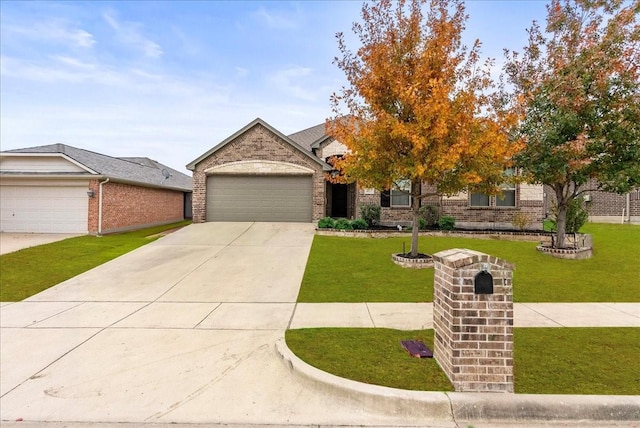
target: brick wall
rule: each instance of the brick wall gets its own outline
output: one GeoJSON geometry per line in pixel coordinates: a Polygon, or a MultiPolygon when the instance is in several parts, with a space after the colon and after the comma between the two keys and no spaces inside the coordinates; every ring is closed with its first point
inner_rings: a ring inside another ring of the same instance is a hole
{"type": "MultiPolygon", "coordinates": [[[[164,224],[184,220],[184,193],[180,191],[144,187],[110,181],[103,185],[103,200],[102,233],[107,233],[125,230],[131,230],[159,224],[164,224]]],[[[91,180],[89,188],[95,192],[95,197],[89,199],[89,233],[98,233],[99,185],[98,180],[91,180]]]]}
{"type": "Polygon", "coordinates": [[[520,200],[516,202],[517,207],[471,207],[468,200],[445,200],[442,201],[442,209],[441,214],[453,217],[456,221],[456,225],[460,226],[469,227],[504,229],[515,229],[513,222],[516,213],[522,213],[530,219],[529,229],[541,229],[544,216],[543,201],[520,200]]]}
{"type": "Polygon", "coordinates": [[[313,161],[307,156],[294,148],[275,134],[261,125],[257,124],[196,165],[193,175],[193,222],[198,223],[206,221],[206,183],[207,175],[205,171],[212,167],[228,163],[249,160],[264,160],[290,163],[310,168],[317,172],[313,176],[313,220],[317,220],[325,216],[325,180],[321,165],[313,161]]]}
{"type": "MultiPolygon", "coordinates": [[[[542,229],[542,221],[544,217],[544,203],[541,189],[532,190],[528,185],[526,189],[526,197],[539,196],[539,199],[523,199],[518,187],[516,191],[517,207],[471,207],[468,195],[452,198],[441,198],[437,196],[423,198],[422,205],[431,205],[440,206],[441,215],[454,217],[457,226],[475,228],[516,229],[512,222],[516,213],[523,213],[529,217],[531,221],[529,229],[542,229]]],[[[386,224],[410,224],[412,220],[412,212],[410,208],[381,208],[381,223],[386,224]]],[[[373,195],[366,195],[363,189],[359,189],[356,216],[360,216],[359,207],[364,204],[380,205],[380,194],[377,190],[373,195]]],[[[429,191],[424,187],[423,191],[429,191]]]]}
{"type": "Polygon", "coordinates": [[[456,391],[495,392],[513,392],[513,303],[512,266],[504,261],[488,255],[474,251],[462,249],[451,249],[434,254],[434,308],[433,321],[435,337],[434,342],[434,356],[451,381],[456,391]],[[485,266],[493,278],[493,294],[474,294],[474,278],[485,266]]]}
{"type": "MultiPolygon", "coordinates": [[[[640,189],[636,189],[627,194],[619,194],[608,192],[593,190],[588,190],[584,193],[590,196],[590,201],[586,203],[590,221],[599,222],[621,222],[623,217],[623,209],[625,221],[640,222],[640,189]],[[629,210],[627,213],[627,196],[629,200],[629,210]]],[[[545,186],[546,203],[550,209],[556,202],[555,194],[551,187],[545,186]]],[[[597,183],[593,180],[583,187],[585,189],[593,189],[597,188],[597,183]]]]}

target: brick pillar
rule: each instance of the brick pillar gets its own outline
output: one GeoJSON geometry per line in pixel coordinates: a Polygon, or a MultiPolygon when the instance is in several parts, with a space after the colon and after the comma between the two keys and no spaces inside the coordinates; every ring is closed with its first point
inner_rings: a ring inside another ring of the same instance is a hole
{"type": "Polygon", "coordinates": [[[514,266],[498,258],[467,249],[450,249],[433,255],[435,272],[434,283],[434,308],[433,321],[435,334],[434,347],[434,357],[451,381],[456,391],[491,392],[513,392],[513,303],[512,274],[514,266]],[[493,289],[493,294],[477,294],[476,291],[487,293],[486,287],[491,282],[493,289]],[[477,289],[474,284],[485,285],[484,289],[477,289]]]}

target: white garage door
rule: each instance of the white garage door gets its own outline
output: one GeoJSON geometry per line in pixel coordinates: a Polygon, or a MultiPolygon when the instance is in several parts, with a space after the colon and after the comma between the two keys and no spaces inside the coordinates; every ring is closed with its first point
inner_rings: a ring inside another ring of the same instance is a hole
{"type": "Polygon", "coordinates": [[[207,178],[207,186],[206,215],[207,221],[247,221],[270,222],[312,222],[312,181],[311,176],[269,176],[214,175],[207,178]]]}
{"type": "Polygon", "coordinates": [[[88,233],[88,206],[87,185],[84,186],[65,187],[59,186],[54,187],[36,186],[0,186],[0,230],[4,232],[35,233],[88,233]]]}

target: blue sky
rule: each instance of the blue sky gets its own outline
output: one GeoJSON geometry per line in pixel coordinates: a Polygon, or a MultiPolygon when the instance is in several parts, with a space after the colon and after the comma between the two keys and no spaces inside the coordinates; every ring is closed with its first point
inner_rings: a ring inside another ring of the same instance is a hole
{"type": "MultiPolygon", "coordinates": [[[[360,19],[361,1],[192,1],[105,1],[35,2],[2,0],[0,12],[0,145],[2,150],[56,143],[62,143],[114,156],[147,156],[186,173],[185,165],[259,116],[286,135],[323,122],[331,114],[329,96],[345,83],[344,74],[331,62],[338,52],[335,34],[344,31],[350,48],[357,51],[357,41],[351,32],[352,23],[360,19]]],[[[526,42],[526,30],[534,19],[545,22],[545,1],[467,1],[467,11],[470,16],[464,37],[470,43],[478,37],[483,43],[483,56],[495,58],[499,68],[504,48],[521,50],[526,42]]]]}

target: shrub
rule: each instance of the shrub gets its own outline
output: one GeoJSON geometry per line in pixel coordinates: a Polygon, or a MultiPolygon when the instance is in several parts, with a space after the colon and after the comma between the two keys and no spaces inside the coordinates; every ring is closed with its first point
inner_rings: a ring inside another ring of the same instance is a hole
{"type": "Polygon", "coordinates": [[[434,226],[438,224],[439,219],[440,215],[438,206],[432,205],[425,205],[420,208],[420,212],[421,220],[425,220],[424,221],[425,226],[423,227],[421,221],[421,229],[434,226]]]}
{"type": "Polygon", "coordinates": [[[326,217],[321,219],[318,221],[318,228],[323,229],[331,229],[335,227],[335,221],[330,217],[326,217]]]}
{"type": "Polygon", "coordinates": [[[339,218],[335,223],[334,228],[340,230],[353,230],[352,222],[344,218],[339,218]]]}
{"type": "MultiPolygon", "coordinates": [[[[577,233],[588,220],[588,211],[583,205],[584,199],[581,197],[575,197],[569,204],[566,216],[566,228],[565,232],[570,234],[577,233]]],[[[551,209],[551,225],[552,231],[557,231],[557,207],[555,204],[551,209]]]]}
{"type": "Polygon", "coordinates": [[[525,230],[532,221],[532,220],[531,216],[527,213],[519,211],[520,212],[515,213],[512,220],[512,224],[520,230],[525,230]]]}
{"type": "Polygon", "coordinates": [[[419,220],[419,228],[420,230],[427,229],[429,225],[428,226],[427,220],[426,220],[422,217],[420,217],[419,220]]]}
{"type": "Polygon", "coordinates": [[[360,206],[360,211],[362,219],[367,223],[370,228],[380,223],[381,210],[380,206],[369,204],[360,206]]]}
{"type": "Polygon", "coordinates": [[[453,217],[449,216],[444,216],[439,219],[438,224],[440,229],[443,230],[453,230],[455,226],[455,220],[453,217]]]}
{"type": "Polygon", "coordinates": [[[358,219],[354,220],[351,224],[354,230],[364,230],[368,228],[368,222],[361,218],[358,219]]]}

